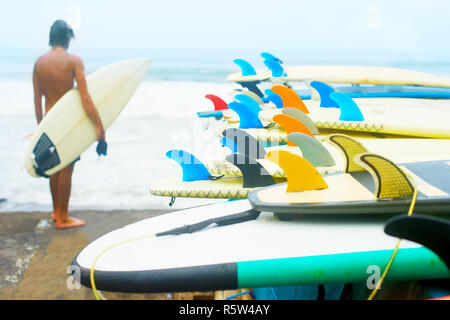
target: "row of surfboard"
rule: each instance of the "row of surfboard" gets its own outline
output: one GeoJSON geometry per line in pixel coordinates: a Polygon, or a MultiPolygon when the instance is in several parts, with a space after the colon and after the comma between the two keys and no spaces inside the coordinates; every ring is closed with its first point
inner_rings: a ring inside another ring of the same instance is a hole
{"type": "MultiPolygon", "coordinates": [[[[204,164],[193,155],[183,150],[171,150],[166,155],[182,167],[183,177],[151,182],[151,193],[172,197],[209,197],[239,200],[183,210],[138,222],[107,234],[90,244],[77,255],[72,263],[81,269],[81,281],[84,285],[106,291],[137,292],[164,292],[210,290],[292,285],[365,282],[369,265],[385,269],[396,240],[383,232],[386,214],[405,213],[418,189],[414,212],[447,215],[449,206],[450,179],[450,142],[445,124],[449,111],[446,100],[421,100],[397,98],[381,103],[378,99],[359,101],[326,84],[340,82],[383,85],[420,85],[423,92],[429,87],[449,88],[449,80],[406,71],[400,74],[381,68],[317,68],[310,83],[322,101],[304,101],[297,93],[282,85],[273,86],[264,97],[250,91],[240,91],[233,102],[225,104],[228,110],[215,115],[224,119],[217,130],[221,144],[230,150],[227,156],[204,164]]],[[[66,94],[49,112],[34,133],[26,157],[26,167],[31,176],[50,176],[74,160],[95,141],[95,131],[83,110],[76,88],[66,94]]],[[[87,77],[90,93],[106,128],[114,121],[147,73],[150,61],[145,58],[118,62],[87,77]]],[[[450,274],[445,262],[435,253],[415,242],[403,241],[389,272],[388,280],[406,280],[448,278],[450,274]]],[[[265,79],[253,79],[256,75],[243,75],[237,81],[251,87],[265,79]]],[[[419,216],[433,225],[446,226],[444,221],[419,216]]],[[[293,70],[283,67],[282,77],[292,80],[293,70]]],[[[420,243],[432,243],[434,251],[443,256],[428,235],[420,243]]],[[[396,236],[403,232],[394,227],[388,233],[396,236]]],[[[401,219],[392,222],[391,226],[403,225],[401,219]]]]}

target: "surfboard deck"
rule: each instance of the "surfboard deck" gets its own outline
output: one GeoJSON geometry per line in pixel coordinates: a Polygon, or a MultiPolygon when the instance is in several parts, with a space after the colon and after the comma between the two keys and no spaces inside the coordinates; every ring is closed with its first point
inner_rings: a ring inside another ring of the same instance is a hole
{"type": "Polygon", "coordinates": [[[450,79],[440,76],[428,74],[416,71],[397,68],[370,66],[349,66],[327,65],[308,65],[304,66],[289,66],[285,68],[287,77],[272,77],[272,71],[265,69],[260,69],[256,70],[256,75],[242,76],[242,73],[235,73],[231,74],[227,77],[228,81],[241,83],[266,81],[283,82],[299,82],[311,79],[331,83],[363,84],[384,85],[397,85],[420,86],[433,87],[450,88],[450,79]]]}
{"type": "MultiPolygon", "coordinates": [[[[95,284],[98,290],[124,292],[172,292],[214,290],[276,286],[339,283],[365,283],[369,277],[368,268],[376,266],[383,270],[389,259],[397,239],[385,234],[383,230],[385,222],[390,216],[374,215],[370,216],[328,215],[298,217],[288,222],[278,220],[272,213],[264,212],[255,220],[224,226],[211,226],[194,233],[137,240],[116,246],[101,256],[94,270],[95,284]]],[[[238,213],[252,208],[247,199],[186,209],[137,222],[107,234],[92,242],[78,253],[71,264],[81,269],[81,283],[90,288],[89,271],[101,251],[121,241],[150,235],[154,233],[216,217],[238,213]]],[[[444,263],[436,254],[416,243],[403,240],[386,279],[393,281],[447,278],[450,274],[444,263]]]]}
{"type": "MultiPolygon", "coordinates": [[[[82,107],[81,99],[77,87],[70,90],[59,100],[42,120],[31,139],[25,158],[25,166],[30,175],[36,177],[45,175],[49,176],[60,170],[72,162],[96,140],[95,128],[82,107]]],[[[105,129],[109,127],[124,108],[147,73],[151,62],[151,59],[131,59],[114,63],[99,70],[86,77],[87,85],[92,100],[97,109],[105,129]]]]}

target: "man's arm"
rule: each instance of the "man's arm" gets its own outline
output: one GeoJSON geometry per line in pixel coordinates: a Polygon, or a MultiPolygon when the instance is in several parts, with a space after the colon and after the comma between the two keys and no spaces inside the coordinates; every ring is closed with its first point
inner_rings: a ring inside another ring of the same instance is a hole
{"type": "Polygon", "coordinates": [[[83,107],[88,116],[94,124],[96,128],[96,132],[97,140],[105,139],[105,134],[101,119],[96,108],[95,107],[91,98],[88,91],[85,76],[83,63],[81,59],[77,57],[73,57],[74,69],[75,78],[80,95],[83,107]]]}
{"type": "Polygon", "coordinates": [[[43,117],[42,102],[42,93],[39,87],[36,71],[36,64],[33,71],[33,85],[34,97],[35,111],[36,119],[38,124],[40,123],[43,117]]]}

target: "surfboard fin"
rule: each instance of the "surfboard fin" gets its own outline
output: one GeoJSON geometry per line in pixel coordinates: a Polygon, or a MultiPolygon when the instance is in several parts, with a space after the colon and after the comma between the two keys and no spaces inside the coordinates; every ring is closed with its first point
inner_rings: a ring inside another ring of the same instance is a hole
{"type": "Polygon", "coordinates": [[[364,117],[360,109],[353,99],[347,95],[343,93],[337,92],[333,92],[328,96],[337,103],[340,109],[340,115],[339,120],[344,121],[364,121],[364,117]]]}
{"type": "Polygon", "coordinates": [[[237,89],[235,90],[234,90],[230,93],[231,97],[235,98],[236,95],[240,94],[249,96],[257,102],[259,106],[263,105],[265,102],[262,100],[265,98],[258,95],[254,92],[249,90],[241,90],[237,89]]]}
{"type": "Polygon", "coordinates": [[[310,89],[310,94],[311,100],[321,101],[320,100],[320,96],[319,94],[315,88],[311,86],[311,82],[315,80],[309,79],[305,79],[304,82],[306,86],[310,89]]]}
{"type": "Polygon", "coordinates": [[[240,67],[242,76],[248,76],[257,75],[256,71],[252,65],[247,61],[243,59],[235,59],[232,61],[240,67]]]}
{"type": "Polygon", "coordinates": [[[234,96],[235,100],[244,104],[248,106],[257,114],[262,110],[258,102],[248,95],[244,94],[238,94],[234,96]]]}
{"type": "Polygon", "coordinates": [[[253,159],[262,159],[266,156],[266,151],[263,145],[257,140],[252,136],[245,131],[234,128],[229,128],[222,132],[223,136],[233,142],[237,147],[238,152],[247,156],[253,159]]]}
{"type": "Polygon", "coordinates": [[[238,114],[240,120],[239,127],[240,129],[259,128],[264,128],[264,127],[257,115],[254,112],[250,107],[242,103],[233,101],[235,102],[228,103],[228,107],[234,111],[238,114]]]}
{"type": "Polygon", "coordinates": [[[316,139],[310,136],[303,133],[295,132],[288,135],[288,139],[296,144],[300,149],[302,153],[303,158],[309,161],[313,166],[318,167],[328,167],[336,165],[335,161],[325,146],[320,142],[316,139]]]}
{"type": "Polygon", "coordinates": [[[220,111],[226,109],[228,109],[228,105],[227,104],[224,100],[217,96],[212,94],[207,94],[209,95],[205,95],[205,98],[211,100],[214,106],[214,110],[216,111],[220,111]]]}
{"type": "Polygon", "coordinates": [[[298,109],[306,114],[309,114],[309,111],[303,101],[294,90],[291,89],[286,86],[280,85],[276,85],[271,88],[272,91],[280,96],[283,102],[283,106],[284,108],[288,108],[289,107],[298,109]]]}
{"type": "MultiPolygon", "coordinates": [[[[273,117],[273,122],[277,123],[283,127],[287,134],[289,134],[293,132],[300,132],[308,135],[312,137],[314,137],[314,136],[311,132],[303,123],[296,119],[290,116],[283,114],[278,114],[273,117]]],[[[295,146],[294,142],[288,140],[288,146],[295,146]]]]}
{"type": "Polygon", "coordinates": [[[354,161],[354,157],[359,154],[369,152],[365,146],[358,141],[346,135],[340,134],[332,134],[327,137],[327,141],[336,146],[343,154],[346,160],[345,165],[345,172],[347,173],[358,172],[362,172],[367,171],[354,161]]]}
{"type": "Polygon", "coordinates": [[[442,258],[449,269],[450,267],[450,220],[431,216],[428,216],[417,214],[411,216],[403,215],[394,217],[388,220],[384,229],[386,234],[419,243],[430,249],[442,258]]]}
{"type": "Polygon", "coordinates": [[[236,153],[228,156],[226,158],[227,161],[236,166],[237,166],[242,173],[243,177],[243,188],[251,188],[268,186],[276,183],[273,178],[268,172],[260,163],[253,159],[243,154],[236,153]]]}
{"type": "Polygon", "coordinates": [[[283,108],[283,102],[280,96],[272,91],[271,89],[266,89],[265,92],[266,98],[266,102],[271,102],[279,109],[283,108]]]}
{"type": "Polygon", "coordinates": [[[282,113],[292,117],[295,118],[301,122],[310,130],[313,135],[317,135],[319,134],[319,130],[318,129],[309,116],[305,114],[305,113],[298,109],[292,108],[282,108],[282,113]]]}
{"type": "Polygon", "coordinates": [[[399,167],[389,160],[379,155],[368,153],[363,153],[355,156],[354,160],[358,163],[370,173],[375,182],[375,194],[376,198],[399,198],[413,195],[414,191],[414,187],[403,171],[399,167]]]}
{"type": "Polygon", "coordinates": [[[279,64],[283,64],[282,60],[281,60],[277,57],[270,53],[266,52],[262,52],[260,55],[263,59],[268,60],[272,60],[279,63],[279,64]]]}
{"type": "Polygon", "coordinates": [[[285,172],[287,179],[287,192],[293,192],[325,189],[329,187],[321,175],[311,163],[305,159],[295,154],[282,150],[270,151],[266,156],[266,159],[270,160],[280,166],[285,172]]]}
{"type": "Polygon", "coordinates": [[[190,153],[184,150],[174,149],[175,150],[170,150],[165,154],[168,158],[173,160],[181,166],[183,175],[182,181],[211,180],[211,175],[206,167],[200,160],[190,153]]]}
{"type": "Polygon", "coordinates": [[[277,61],[273,60],[264,60],[264,63],[267,67],[272,73],[272,77],[278,78],[281,77],[286,77],[287,75],[285,71],[283,66],[277,61]]]}
{"type": "Polygon", "coordinates": [[[311,81],[310,84],[318,93],[320,97],[320,107],[327,108],[339,108],[339,106],[336,101],[330,98],[330,94],[337,91],[333,88],[333,87],[325,83],[318,81],[311,81]]]}

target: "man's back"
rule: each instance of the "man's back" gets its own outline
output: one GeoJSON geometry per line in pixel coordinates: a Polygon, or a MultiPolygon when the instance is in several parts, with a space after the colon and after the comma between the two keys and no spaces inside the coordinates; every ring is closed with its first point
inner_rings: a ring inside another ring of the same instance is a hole
{"type": "Polygon", "coordinates": [[[73,59],[74,57],[69,54],[63,49],[56,49],[52,50],[39,58],[36,63],[35,68],[35,76],[41,92],[45,97],[45,109],[47,113],[51,108],[66,92],[74,87],[74,66],[73,59]]]}

